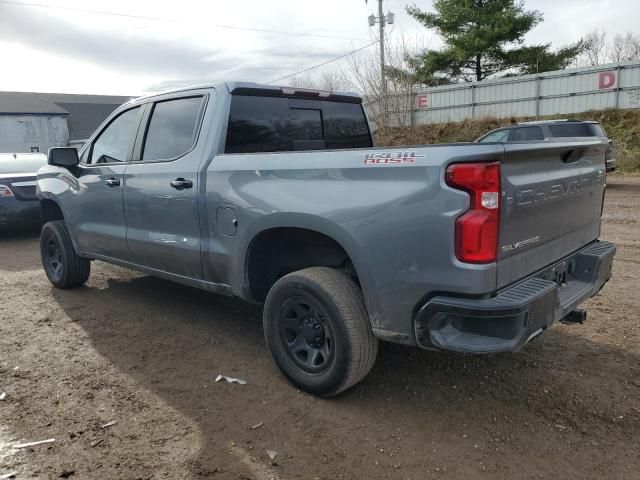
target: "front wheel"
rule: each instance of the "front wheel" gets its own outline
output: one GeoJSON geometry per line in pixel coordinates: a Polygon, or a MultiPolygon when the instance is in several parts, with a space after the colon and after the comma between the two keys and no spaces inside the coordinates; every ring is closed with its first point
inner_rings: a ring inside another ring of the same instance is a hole
{"type": "Polygon", "coordinates": [[[270,290],[265,303],[263,322],[266,341],[275,362],[284,375],[297,387],[312,394],[323,396],[335,395],[349,388],[364,378],[373,366],[377,354],[378,342],[373,334],[361,290],[352,279],[340,272],[327,267],[313,267],[289,274],[278,280],[270,290]]]}
{"type": "Polygon", "coordinates": [[[46,274],[50,282],[57,288],[66,289],[84,284],[88,279],[90,272],[90,261],[77,255],[64,221],[56,220],[47,223],[43,226],[40,237],[40,246],[42,263],[46,274]]]}

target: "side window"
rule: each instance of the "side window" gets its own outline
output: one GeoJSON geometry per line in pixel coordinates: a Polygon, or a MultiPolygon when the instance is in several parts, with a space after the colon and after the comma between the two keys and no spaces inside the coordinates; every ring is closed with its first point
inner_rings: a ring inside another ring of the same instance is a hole
{"type": "Polygon", "coordinates": [[[197,137],[200,121],[200,115],[203,96],[183,98],[159,102],[154,105],[146,135],[142,156],[142,160],[168,160],[187,153],[194,145],[197,137]]]}
{"type": "Polygon", "coordinates": [[[491,133],[486,136],[480,140],[480,143],[504,142],[506,142],[510,133],[510,129],[506,129],[502,130],[499,130],[491,133]]]}
{"type": "Polygon", "coordinates": [[[549,128],[554,137],[589,137],[594,136],[607,137],[603,129],[597,124],[575,123],[562,124],[550,125],[549,128]]]}
{"type": "Polygon", "coordinates": [[[541,127],[521,127],[514,129],[513,136],[513,141],[535,141],[544,140],[544,136],[541,127]]]}
{"type": "Polygon", "coordinates": [[[136,107],[122,113],[111,122],[100,134],[93,144],[91,148],[90,158],[88,163],[95,164],[121,162],[127,161],[127,156],[131,145],[135,137],[138,127],[140,107],[136,107]]]}
{"type": "MultiPolygon", "coordinates": [[[[250,96],[232,96],[225,150],[226,153],[243,153],[285,151],[294,151],[294,143],[322,138],[321,115],[319,109],[312,109],[319,102],[308,102],[310,109],[290,109],[288,100],[283,98],[250,96]],[[320,136],[318,136],[318,127],[320,127],[320,136]]],[[[299,101],[295,104],[300,107],[307,102],[299,101]]]]}

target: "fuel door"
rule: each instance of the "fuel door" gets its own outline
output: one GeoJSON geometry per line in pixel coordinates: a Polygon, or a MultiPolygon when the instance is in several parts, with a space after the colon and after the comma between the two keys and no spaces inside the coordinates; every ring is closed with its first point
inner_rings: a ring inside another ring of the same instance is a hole
{"type": "Polygon", "coordinates": [[[236,234],[237,228],[238,223],[235,208],[227,206],[217,208],[216,219],[216,223],[218,232],[223,235],[228,236],[233,236],[236,234]]]}

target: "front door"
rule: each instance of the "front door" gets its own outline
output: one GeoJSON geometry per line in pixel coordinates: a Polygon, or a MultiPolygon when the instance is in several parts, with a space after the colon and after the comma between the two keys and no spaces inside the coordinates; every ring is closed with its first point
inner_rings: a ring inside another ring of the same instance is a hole
{"type": "Polygon", "coordinates": [[[73,201],[73,211],[68,212],[72,217],[70,224],[75,228],[74,234],[81,252],[100,255],[123,260],[129,260],[129,253],[126,241],[126,224],[124,215],[123,198],[124,173],[132,151],[141,116],[141,107],[135,107],[121,113],[112,120],[82,153],[82,160],[77,170],[77,201],[73,201]]]}
{"type": "Polygon", "coordinates": [[[134,263],[161,271],[195,279],[202,279],[201,254],[201,236],[198,206],[198,173],[204,142],[198,140],[200,127],[207,96],[190,93],[190,97],[170,98],[149,105],[149,113],[143,138],[138,140],[134,160],[128,167],[125,175],[124,196],[124,208],[127,221],[127,241],[134,263]]]}

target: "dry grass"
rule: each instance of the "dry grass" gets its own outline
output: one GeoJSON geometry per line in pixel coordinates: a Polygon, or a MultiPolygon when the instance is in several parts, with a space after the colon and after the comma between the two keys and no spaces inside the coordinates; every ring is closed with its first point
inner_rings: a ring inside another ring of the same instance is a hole
{"type": "MultiPolygon", "coordinates": [[[[379,131],[376,135],[376,144],[382,146],[452,143],[461,142],[470,142],[493,129],[520,121],[534,120],[536,118],[526,117],[519,118],[511,117],[509,118],[485,118],[438,124],[419,125],[415,127],[395,128],[390,129],[385,133],[379,131]]],[[[614,142],[618,171],[622,173],[640,172],[640,109],[634,110],[613,110],[591,111],[570,115],[557,115],[538,118],[540,119],[569,118],[584,120],[599,120],[614,142]]]]}

